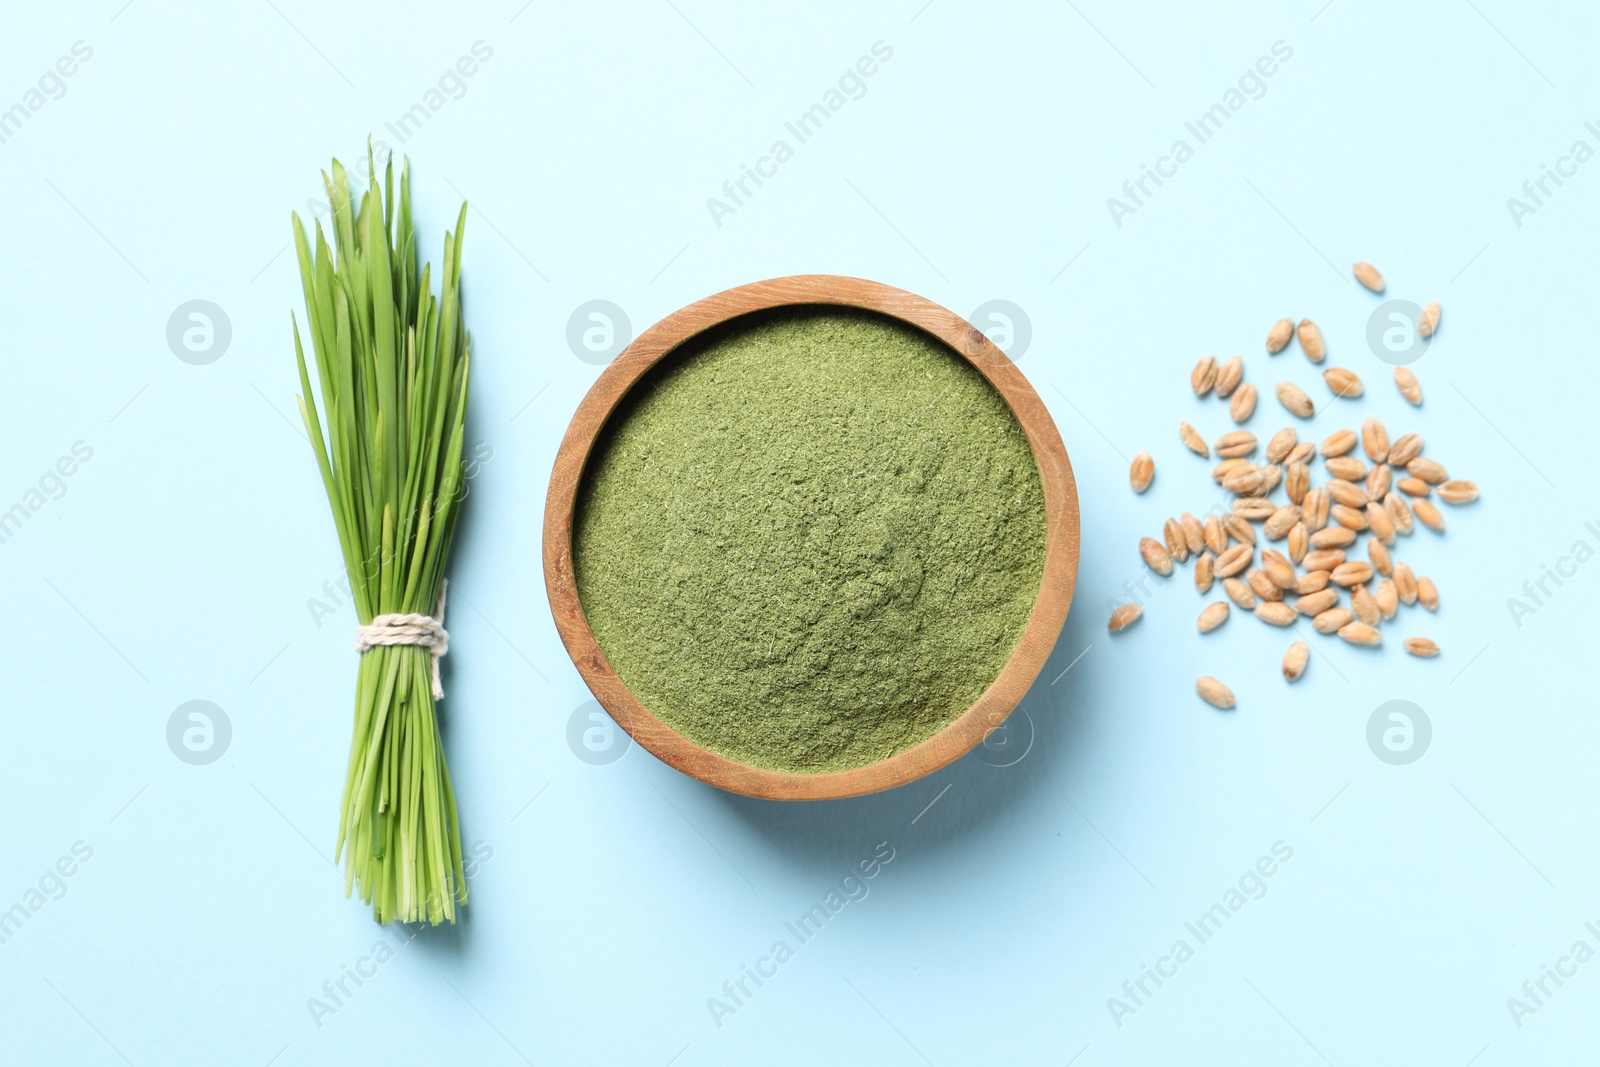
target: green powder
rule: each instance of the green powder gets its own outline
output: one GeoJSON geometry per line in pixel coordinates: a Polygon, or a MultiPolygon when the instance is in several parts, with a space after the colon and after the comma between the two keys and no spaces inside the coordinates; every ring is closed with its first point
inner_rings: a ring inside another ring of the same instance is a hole
{"type": "Polygon", "coordinates": [[[587,620],[615,671],[652,714],[705,748],[756,767],[793,772],[835,771],[875,763],[933,735],[962,713],[996,677],[1017,644],[1040,587],[1047,536],[1040,476],[1024,432],[999,394],[962,358],[929,335],[884,316],[829,308],[805,308],[736,319],[682,347],[632,390],[597,442],[580,490],[574,536],[574,573],[587,620]]]}

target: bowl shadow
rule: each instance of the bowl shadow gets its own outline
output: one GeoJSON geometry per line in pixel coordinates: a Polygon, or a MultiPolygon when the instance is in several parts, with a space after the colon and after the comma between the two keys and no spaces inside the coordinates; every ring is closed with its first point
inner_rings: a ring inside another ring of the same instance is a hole
{"type": "Polygon", "coordinates": [[[915,840],[918,853],[939,853],[958,848],[972,835],[982,832],[1037,794],[1056,792],[1055,782],[1071,776],[1075,736],[1083,723],[1078,672],[1096,637],[1085,613],[1070,616],[1042,671],[1011,715],[973,750],[946,767],[923,778],[883,792],[836,800],[778,802],[714,790],[731,815],[785,858],[806,867],[830,867],[855,859],[855,852],[886,839],[895,842],[915,840]]]}

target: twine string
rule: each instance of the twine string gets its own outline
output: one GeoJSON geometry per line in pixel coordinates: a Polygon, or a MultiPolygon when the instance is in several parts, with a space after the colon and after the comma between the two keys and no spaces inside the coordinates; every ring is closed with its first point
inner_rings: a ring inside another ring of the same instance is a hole
{"type": "Polygon", "coordinates": [[[355,646],[357,653],[363,653],[378,646],[414,646],[426,648],[431,652],[431,684],[433,697],[437,700],[444,696],[440,675],[440,659],[447,653],[449,636],[443,622],[448,581],[442,583],[434,616],[415,613],[394,613],[378,615],[369,624],[357,627],[355,646]]]}

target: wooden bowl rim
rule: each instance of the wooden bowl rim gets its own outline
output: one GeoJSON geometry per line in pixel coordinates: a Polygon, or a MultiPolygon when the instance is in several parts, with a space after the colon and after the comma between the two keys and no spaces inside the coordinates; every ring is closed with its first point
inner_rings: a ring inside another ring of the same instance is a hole
{"type": "Polygon", "coordinates": [[[635,339],[600,375],[574,412],[554,461],[544,517],[543,558],[547,595],[560,638],[589,689],[621,728],[663,762],[703,782],[743,795],[780,800],[841,799],[885,790],[928,775],[970,751],[1004,721],[1036,679],[1061,632],[1072,599],[1079,556],[1079,511],[1072,469],[1063,442],[1042,400],[1010,359],[985,334],[948,309],[914,293],[869,280],[834,275],[797,275],[746,284],[703,298],[663,318],[635,339]],[[578,489],[593,445],[623,397],[656,364],[705,330],[751,312],[801,305],[834,305],[871,310],[928,332],[969,361],[1003,397],[1025,431],[1039,468],[1046,510],[1047,544],[1040,591],[1014,651],[996,678],[967,710],[933,736],[891,757],[863,767],[815,774],[777,771],[749,766],[701,747],[668,726],[642,705],[609,664],[583,614],[571,563],[573,519],[578,489]]]}

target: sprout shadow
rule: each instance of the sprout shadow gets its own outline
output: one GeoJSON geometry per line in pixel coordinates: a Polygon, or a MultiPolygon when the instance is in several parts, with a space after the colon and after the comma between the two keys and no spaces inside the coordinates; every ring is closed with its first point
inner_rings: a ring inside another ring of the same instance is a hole
{"type": "Polygon", "coordinates": [[[458,904],[455,923],[445,922],[435,926],[425,923],[395,923],[392,933],[395,937],[408,943],[423,955],[446,957],[461,957],[471,953],[475,939],[473,935],[473,911],[471,907],[462,907],[458,904]]]}

